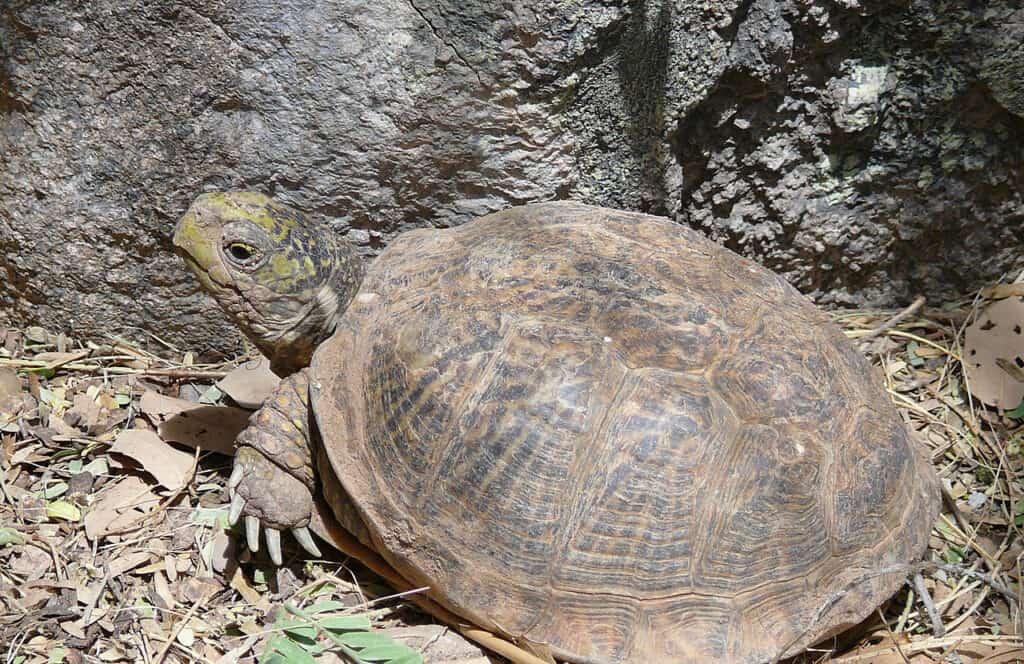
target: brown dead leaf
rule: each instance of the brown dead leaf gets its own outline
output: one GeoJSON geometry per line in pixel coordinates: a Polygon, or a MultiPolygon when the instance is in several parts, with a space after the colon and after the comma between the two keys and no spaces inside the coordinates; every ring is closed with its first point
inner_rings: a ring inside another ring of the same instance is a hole
{"type": "Polygon", "coordinates": [[[213,662],[216,664],[237,664],[240,658],[246,655],[256,644],[259,638],[257,634],[246,637],[242,644],[230,650],[213,662]]]}
{"type": "Polygon", "coordinates": [[[963,361],[971,392],[981,400],[990,405],[1005,409],[1015,408],[1024,398],[1024,381],[1011,369],[1024,369],[1024,302],[1019,298],[1013,297],[990,303],[978,316],[976,320],[966,331],[963,361]]]}
{"type": "Polygon", "coordinates": [[[148,391],[143,394],[140,403],[140,409],[158,425],[158,432],[163,440],[233,456],[235,438],[248,424],[249,412],[239,408],[202,405],[148,391]]]}
{"type": "Polygon", "coordinates": [[[65,423],[75,426],[91,434],[99,433],[104,429],[103,425],[109,417],[109,411],[103,408],[91,397],[82,391],[73,396],[71,408],[66,411],[64,418],[65,423]]]}
{"type": "Polygon", "coordinates": [[[36,354],[32,359],[47,363],[47,368],[52,369],[86,358],[90,355],[90,350],[81,350],[72,352],[44,352],[36,354]]]}
{"type": "Polygon", "coordinates": [[[270,370],[269,361],[261,356],[255,360],[246,363],[236,368],[230,372],[216,384],[217,388],[226,393],[241,407],[251,409],[258,409],[266,399],[278,386],[280,378],[270,370]]]}
{"type": "Polygon", "coordinates": [[[229,581],[229,587],[237,591],[249,605],[259,607],[269,606],[269,602],[257,591],[248,583],[241,566],[236,566],[232,575],[229,581]]]}
{"type": "Polygon", "coordinates": [[[173,590],[177,596],[178,600],[183,603],[193,604],[205,601],[216,593],[223,589],[224,586],[220,580],[212,577],[188,577],[184,578],[172,585],[173,590]]]}
{"type": "Polygon", "coordinates": [[[43,605],[54,596],[53,590],[42,588],[23,588],[17,590],[19,597],[18,602],[21,607],[30,610],[36,609],[43,605]]]}
{"type": "Polygon", "coordinates": [[[1017,646],[974,644],[967,644],[956,648],[958,654],[967,661],[976,662],[983,662],[987,664],[1020,664],[1024,659],[1024,648],[1017,646]]]}
{"type": "Polygon", "coordinates": [[[6,367],[0,367],[0,413],[9,412],[20,405],[22,389],[20,380],[14,370],[6,367]]]}
{"type": "Polygon", "coordinates": [[[138,477],[133,475],[125,477],[115,484],[101,492],[99,500],[93,505],[85,517],[84,522],[87,537],[92,540],[127,527],[154,508],[158,503],[158,498],[151,487],[138,477]]]}
{"type": "Polygon", "coordinates": [[[136,461],[163,486],[173,491],[177,490],[185,486],[191,478],[193,462],[193,455],[173,447],[164,441],[155,432],[139,429],[129,429],[120,433],[109,450],[130,457],[136,461]]]}
{"type": "Polygon", "coordinates": [[[60,623],[61,628],[68,634],[83,641],[86,637],[84,621],[80,618],[75,620],[71,620],[60,623]]]}
{"type": "Polygon", "coordinates": [[[130,554],[118,557],[109,562],[107,569],[110,577],[114,578],[118,577],[150,560],[150,554],[146,551],[137,551],[130,554]]]}
{"type": "Polygon", "coordinates": [[[172,594],[165,575],[162,571],[158,571],[153,574],[154,588],[157,595],[164,603],[164,609],[173,609],[177,606],[177,602],[172,594]]]}
{"type": "Polygon", "coordinates": [[[229,536],[225,531],[218,529],[214,534],[212,543],[211,562],[212,569],[219,574],[224,574],[227,569],[237,561],[237,552],[234,539],[229,536]]]}
{"type": "Polygon", "coordinates": [[[981,297],[991,300],[995,300],[1018,296],[1024,296],[1024,283],[1014,283],[1010,284],[999,284],[981,289],[980,293],[981,297]]]}
{"type": "Polygon", "coordinates": [[[10,570],[30,580],[39,578],[47,573],[52,563],[52,556],[31,544],[25,544],[17,547],[18,553],[10,563],[10,570]]]}

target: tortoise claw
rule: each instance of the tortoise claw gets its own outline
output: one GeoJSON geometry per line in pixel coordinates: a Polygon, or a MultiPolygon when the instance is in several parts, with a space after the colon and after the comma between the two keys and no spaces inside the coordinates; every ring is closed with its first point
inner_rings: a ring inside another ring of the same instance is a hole
{"type": "Polygon", "coordinates": [[[249,515],[245,517],[245,526],[247,543],[249,550],[256,553],[259,549],[259,533],[260,523],[257,517],[249,515]]]}
{"type": "Polygon", "coordinates": [[[265,534],[267,546],[267,550],[272,562],[277,566],[282,566],[282,557],[280,533],[277,529],[266,527],[265,534]]]}
{"type": "Polygon", "coordinates": [[[316,558],[322,557],[322,555],[315,543],[308,528],[304,526],[292,529],[292,532],[297,542],[301,545],[303,549],[316,558]]]}
{"type": "Polygon", "coordinates": [[[237,523],[241,515],[243,509],[246,503],[245,499],[238,493],[235,492],[231,500],[229,511],[229,524],[233,525],[237,523]]]}
{"type": "Polygon", "coordinates": [[[244,468],[240,465],[236,464],[233,468],[232,472],[228,480],[227,485],[228,489],[232,492],[234,492],[242,481],[244,473],[244,468]]]}

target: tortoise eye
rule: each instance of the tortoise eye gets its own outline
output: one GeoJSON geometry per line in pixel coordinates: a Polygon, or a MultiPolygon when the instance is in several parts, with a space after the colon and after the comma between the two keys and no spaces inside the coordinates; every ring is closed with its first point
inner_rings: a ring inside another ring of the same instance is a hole
{"type": "Polygon", "coordinates": [[[244,264],[252,261],[258,255],[258,249],[252,245],[242,242],[231,242],[225,248],[227,255],[236,262],[244,264]]]}

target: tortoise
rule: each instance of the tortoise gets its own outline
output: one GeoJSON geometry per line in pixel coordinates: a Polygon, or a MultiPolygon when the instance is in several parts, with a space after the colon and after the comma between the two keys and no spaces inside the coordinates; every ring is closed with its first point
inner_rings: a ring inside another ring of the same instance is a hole
{"type": "Polygon", "coordinates": [[[305,549],[320,555],[309,530],[320,494],[332,518],[402,578],[427,591],[439,611],[537,652],[575,663],[762,662],[790,656],[862,620],[895,592],[926,547],[939,502],[935,470],[916,448],[870,366],[822,311],[774,273],[667,219],[569,202],[549,202],[509,208],[450,229],[417,229],[400,234],[366,269],[353,249],[330,229],[259,193],[202,194],[178,223],[173,242],[201,281],[285,379],[240,435],[230,486],[232,522],[244,514],[249,548],[258,550],[261,523],[271,558],[281,564],[280,530],[291,529],[305,549]]]}

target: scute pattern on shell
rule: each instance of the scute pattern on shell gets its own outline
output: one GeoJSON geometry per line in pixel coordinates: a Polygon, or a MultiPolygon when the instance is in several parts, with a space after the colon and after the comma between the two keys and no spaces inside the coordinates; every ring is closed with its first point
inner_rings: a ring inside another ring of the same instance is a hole
{"type": "Polygon", "coordinates": [[[904,576],[891,568],[911,563],[924,549],[938,503],[934,473],[913,449],[905,428],[866,364],[822,313],[777,276],[667,220],[565,202],[513,208],[453,230],[408,232],[377,259],[334,337],[314,357],[313,373],[324,389],[316,407],[332,467],[363,518],[378,550],[410,581],[430,586],[434,597],[467,619],[515,638],[550,644],[555,653],[578,662],[758,662],[794,652],[862,618],[896,589],[904,576]]]}

